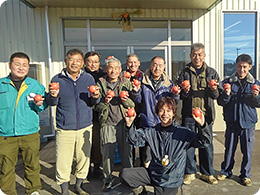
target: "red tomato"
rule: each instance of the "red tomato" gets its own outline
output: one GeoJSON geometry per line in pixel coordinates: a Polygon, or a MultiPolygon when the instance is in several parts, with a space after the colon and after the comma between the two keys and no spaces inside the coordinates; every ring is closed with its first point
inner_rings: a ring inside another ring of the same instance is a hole
{"type": "Polygon", "coordinates": [[[223,87],[225,88],[223,89],[230,89],[231,87],[232,86],[228,83],[225,83],[223,87]]]}
{"type": "Polygon", "coordinates": [[[59,83],[55,82],[51,83],[50,82],[50,87],[54,90],[58,90],[59,88],[59,83]]]}
{"type": "Polygon", "coordinates": [[[174,86],[173,86],[172,90],[174,93],[178,93],[179,89],[180,88],[176,85],[174,86]]]}
{"type": "Polygon", "coordinates": [[[34,100],[37,102],[41,101],[42,97],[43,96],[38,94],[34,96],[34,100]]]}
{"type": "Polygon", "coordinates": [[[131,74],[130,73],[126,71],[124,74],[124,77],[128,79],[132,78],[131,77],[131,74]]]}
{"type": "Polygon", "coordinates": [[[252,86],[252,90],[259,90],[259,85],[255,84],[252,86]]]}
{"type": "Polygon", "coordinates": [[[196,117],[200,117],[201,116],[201,112],[199,108],[195,108],[194,110],[193,108],[193,113],[195,116],[196,117]]]}
{"type": "Polygon", "coordinates": [[[120,91],[122,92],[118,95],[122,98],[125,98],[127,96],[128,92],[126,91],[120,91]]]}
{"type": "Polygon", "coordinates": [[[216,82],[216,80],[212,79],[209,81],[209,86],[211,87],[215,86],[216,82]]]}
{"type": "Polygon", "coordinates": [[[136,79],[133,80],[135,86],[139,86],[140,85],[140,81],[136,79]]]}
{"type": "Polygon", "coordinates": [[[185,80],[182,82],[182,86],[185,87],[189,87],[190,85],[190,81],[189,80],[185,80]]]}
{"type": "Polygon", "coordinates": [[[127,114],[130,118],[131,117],[135,116],[135,109],[134,108],[130,108],[127,110],[127,114]]]}
{"type": "Polygon", "coordinates": [[[109,95],[113,98],[115,96],[115,92],[111,90],[108,90],[107,95],[109,95]]]}
{"type": "Polygon", "coordinates": [[[97,91],[97,89],[95,85],[92,85],[88,88],[91,93],[93,93],[97,91]]]}

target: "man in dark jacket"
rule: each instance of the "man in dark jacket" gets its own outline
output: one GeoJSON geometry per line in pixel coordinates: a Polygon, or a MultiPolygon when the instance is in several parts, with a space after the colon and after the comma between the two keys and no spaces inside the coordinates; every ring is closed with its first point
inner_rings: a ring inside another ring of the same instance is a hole
{"type": "MultiPolygon", "coordinates": [[[[219,94],[219,85],[220,79],[216,71],[212,68],[207,65],[204,61],[205,58],[204,45],[200,43],[196,43],[192,45],[190,54],[191,62],[187,64],[180,74],[178,79],[178,83],[182,88],[180,97],[183,101],[182,108],[182,125],[187,127],[196,132],[197,127],[195,122],[192,116],[193,109],[198,107],[202,110],[205,115],[206,121],[209,126],[212,135],[212,125],[214,121],[215,115],[214,104],[213,100],[218,98],[219,94]],[[184,85],[187,80],[191,84],[184,85]],[[209,85],[212,79],[213,84],[209,85]]],[[[213,159],[213,144],[211,143],[208,147],[199,149],[199,165],[201,174],[201,179],[206,181],[211,184],[217,184],[218,182],[214,176],[213,159]]],[[[187,157],[184,184],[190,184],[193,179],[194,181],[197,170],[195,151],[195,148],[190,148],[187,152],[187,157]]]]}
{"type": "MultiPolygon", "coordinates": [[[[100,146],[100,124],[98,120],[98,112],[93,111],[93,117],[92,138],[91,158],[91,162],[94,164],[94,168],[92,174],[93,177],[102,178],[103,174],[101,168],[100,170],[100,166],[102,162],[102,156],[100,146]]],[[[84,57],[84,62],[86,66],[84,69],[87,73],[91,74],[94,77],[96,84],[100,78],[107,74],[106,73],[100,66],[101,55],[97,52],[91,51],[92,52],[87,52],[84,57]]],[[[91,174],[91,173],[92,172],[88,173],[91,174]]]]}
{"type": "Polygon", "coordinates": [[[66,67],[62,72],[53,77],[52,82],[59,82],[60,90],[56,103],[57,107],[56,112],[56,124],[57,128],[56,133],[56,177],[57,183],[61,186],[62,194],[65,195],[69,195],[68,186],[70,179],[71,170],[74,154],[75,152],[76,162],[76,166],[75,170],[76,182],[75,190],[80,194],[87,194],[81,187],[82,182],[86,177],[88,173],[90,162],[90,154],[92,139],[92,106],[99,102],[99,90],[93,93],[88,90],[88,87],[95,84],[94,78],[89,74],[82,70],[83,64],[83,52],[77,49],[72,49],[67,52],[65,59],[66,67]]]}
{"type": "MultiPolygon", "coordinates": [[[[179,92],[176,93],[172,92],[172,87],[173,89],[174,84],[165,72],[165,60],[159,56],[155,56],[150,63],[150,68],[146,70],[144,75],[142,79],[141,85],[137,86],[133,86],[133,98],[137,104],[141,107],[140,122],[139,127],[144,128],[149,127],[153,127],[159,123],[160,121],[158,117],[155,112],[154,108],[160,98],[168,96],[173,97],[178,103],[179,97],[179,92]]],[[[147,168],[151,159],[150,151],[149,146],[139,150],[143,153],[143,158],[141,159],[142,163],[147,168]]]]}
{"type": "Polygon", "coordinates": [[[241,164],[240,177],[243,184],[247,186],[251,186],[252,184],[250,177],[251,164],[252,160],[252,153],[255,137],[255,125],[258,120],[256,109],[256,107],[260,107],[259,85],[260,85],[259,81],[255,80],[253,76],[248,72],[252,67],[252,60],[250,56],[246,54],[242,54],[236,58],[236,72],[228,78],[223,81],[224,86],[224,90],[221,94],[218,99],[218,104],[223,106],[224,115],[224,119],[226,123],[225,144],[225,151],[224,160],[221,165],[221,174],[217,176],[219,180],[223,180],[228,177],[232,176],[232,171],[235,162],[234,157],[236,149],[238,143],[238,139],[240,139],[241,153],[242,151],[243,156],[241,164]]]}
{"type": "Polygon", "coordinates": [[[128,134],[128,140],[136,146],[144,146],[146,142],[151,147],[152,157],[148,170],[142,167],[132,168],[125,168],[120,174],[122,181],[131,187],[136,188],[132,191],[136,194],[141,194],[145,185],[153,185],[154,189],[155,195],[172,195],[177,194],[179,186],[182,186],[186,159],[186,150],[190,147],[203,147],[208,145],[211,140],[211,135],[203,114],[201,110],[199,110],[199,116],[193,116],[198,125],[199,129],[198,133],[192,132],[188,128],[179,126],[174,119],[176,112],[176,102],[170,97],[162,97],[158,102],[155,108],[155,111],[161,122],[154,127],[143,129],[139,129],[135,130],[132,124],[134,117],[125,116],[127,129],[126,130],[128,134]]]}
{"type": "Polygon", "coordinates": [[[114,160],[116,145],[117,144],[118,148],[118,152],[122,163],[122,167],[132,167],[132,145],[127,142],[124,127],[125,122],[124,117],[129,107],[133,107],[135,106],[134,102],[130,99],[128,94],[132,89],[130,81],[120,76],[122,70],[121,63],[118,59],[113,56],[109,56],[106,60],[106,65],[105,69],[107,73],[107,76],[100,78],[97,84],[100,90],[101,97],[101,101],[95,106],[95,110],[99,113],[99,122],[101,123],[101,127],[100,131],[102,146],[101,144],[101,149],[103,161],[103,166],[104,184],[102,190],[106,192],[111,190],[112,185],[115,178],[113,177],[112,173],[114,165],[114,160]],[[113,94],[112,96],[111,91],[113,94]],[[121,94],[126,93],[123,95],[121,94]]]}

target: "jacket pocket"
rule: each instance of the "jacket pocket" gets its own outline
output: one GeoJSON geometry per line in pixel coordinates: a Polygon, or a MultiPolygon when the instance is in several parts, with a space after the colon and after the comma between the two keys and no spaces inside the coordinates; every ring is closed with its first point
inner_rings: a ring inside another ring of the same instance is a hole
{"type": "Polygon", "coordinates": [[[0,109],[8,109],[9,107],[8,99],[8,95],[7,91],[0,91],[0,109]]]}

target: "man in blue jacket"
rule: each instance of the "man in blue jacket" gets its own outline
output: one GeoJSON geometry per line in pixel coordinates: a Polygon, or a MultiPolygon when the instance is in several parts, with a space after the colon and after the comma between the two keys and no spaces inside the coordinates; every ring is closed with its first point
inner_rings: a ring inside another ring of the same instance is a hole
{"type": "Polygon", "coordinates": [[[60,93],[56,100],[57,109],[56,112],[56,124],[57,128],[56,135],[56,177],[57,183],[61,186],[62,194],[64,195],[68,195],[68,185],[70,180],[71,168],[74,154],[75,152],[76,164],[75,172],[76,180],[75,190],[78,194],[89,194],[81,188],[81,184],[88,174],[90,162],[90,155],[92,139],[92,106],[99,102],[99,90],[92,93],[88,90],[88,86],[95,85],[95,79],[89,74],[82,70],[83,64],[83,54],[81,50],[77,49],[72,49],[67,52],[65,59],[66,67],[60,73],[53,77],[52,82],[58,82],[60,87],[60,93]]]}
{"type": "Polygon", "coordinates": [[[152,185],[154,188],[155,195],[174,195],[178,193],[178,188],[182,186],[186,159],[186,150],[190,147],[206,147],[211,141],[211,135],[207,124],[201,110],[199,110],[199,116],[193,116],[198,125],[199,129],[198,133],[193,132],[186,127],[179,126],[175,120],[176,108],[176,102],[170,97],[162,97],[158,102],[155,108],[156,113],[160,119],[160,123],[153,127],[135,130],[132,124],[135,116],[131,117],[127,115],[125,117],[127,129],[126,130],[128,136],[128,140],[136,146],[144,146],[146,142],[151,147],[152,157],[149,167],[146,170],[144,167],[128,168],[123,169],[120,175],[122,181],[131,187],[135,188],[133,191],[135,195],[142,193],[145,185],[152,185]]]}
{"type": "Polygon", "coordinates": [[[259,81],[255,80],[253,76],[248,72],[252,67],[252,60],[250,56],[246,54],[242,54],[236,58],[236,72],[228,78],[223,81],[224,86],[224,90],[221,94],[218,99],[218,104],[223,106],[224,118],[226,123],[225,142],[225,151],[224,160],[221,165],[221,174],[216,177],[220,180],[224,180],[228,177],[232,176],[232,171],[235,162],[234,157],[236,149],[238,143],[238,139],[240,139],[240,145],[243,156],[241,165],[240,176],[242,183],[246,186],[251,186],[252,182],[250,178],[251,174],[250,174],[252,158],[252,154],[255,137],[255,125],[258,120],[257,116],[256,107],[260,107],[259,85],[260,85],[259,81]]]}
{"type": "MultiPolygon", "coordinates": [[[[141,85],[137,86],[133,85],[133,98],[137,104],[137,105],[141,107],[140,122],[139,127],[144,128],[148,127],[152,127],[156,125],[160,122],[159,118],[156,114],[154,108],[160,98],[168,96],[173,97],[178,103],[179,97],[179,92],[176,93],[172,92],[172,87],[173,89],[174,83],[170,79],[164,70],[165,70],[165,59],[159,56],[152,57],[150,64],[150,68],[146,70],[143,76],[142,80],[141,85]]],[[[141,164],[148,168],[151,157],[151,153],[148,145],[148,147],[140,148],[142,155],[141,164]]]]}
{"type": "MultiPolygon", "coordinates": [[[[25,169],[24,176],[26,191],[26,195],[35,195],[39,194],[37,190],[41,189],[39,156],[40,141],[39,128],[39,119],[38,112],[42,112],[48,106],[46,102],[47,99],[51,100],[52,99],[49,94],[45,94],[45,87],[37,81],[27,76],[30,66],[29,67],[30,58],[24,53],[18,52],[11,55],[9,65],[11,72],[8,76],[0,79],[0,157],[0,185],[1,189],[5,194],[12,195],[16,195],[17,193],[15,187],[15,167],[18,157],[18,152],[21,151],[21,155],[25,169]],[[41,95],[38,103],[33,99],[36,94],[41,95]]],[[[58,96],[54,89],[51,95],[58,96]]]]}

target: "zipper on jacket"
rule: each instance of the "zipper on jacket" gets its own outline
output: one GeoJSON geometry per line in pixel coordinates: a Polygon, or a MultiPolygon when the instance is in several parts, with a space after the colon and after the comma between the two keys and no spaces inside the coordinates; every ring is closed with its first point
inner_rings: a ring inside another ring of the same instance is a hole
{"type": "Polygon", "coordinates": [[[79,102],[77,94],[77,83],[75,82],[73,82],[74,88],[74,94],[75,100],[76,114],[77,129],[78,131],[80,128],[80,118],[79,105],[78,104],[79,102]]]}

